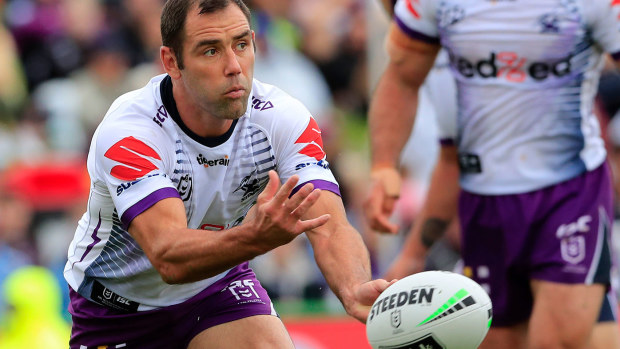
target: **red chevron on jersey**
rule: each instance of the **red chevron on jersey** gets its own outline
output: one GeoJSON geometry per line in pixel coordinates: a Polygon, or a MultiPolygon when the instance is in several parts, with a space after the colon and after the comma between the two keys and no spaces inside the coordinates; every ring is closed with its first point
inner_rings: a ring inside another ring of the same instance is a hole
{"type": "Polygon", "coordinates": [[[413,6],[412,2],[414,2],[417,4],[419,4],[419,0],[406,0],[405,2],[408,10],[412,13],[414,17],[419,19],[420,17],[419,13],[417,11],[413,6]]]}
{"type": "Polygon", "coordinates": [[[620,5],[620,0],[613,0],[611,4],[611,6],[620,5]]]}
{"type": "Polygon", "coordinates": [[[160,156],[150,147],[143,142],[131,136],[123,139],[113,145],[104,155],[106,157],[110,159],[121,163],[121,165],[114,166],[111,171],[111,175],[121,180],[132,181],[144,176],[145,175],[158,168],[158,167],[144,157],[149,157],[160,160],[160,156]]]}
{"type": "Polygon", "coordinates": [[[309,123],[304,131],[300,136],[294,143],[307,143],[307,146],[302,149],[299,153],[303,154],[316,159],[318,161],[324,158],[326,154],[323,150],[323,144],[321,134],[322,133],[315,120],[311,118],[309,123]]]}

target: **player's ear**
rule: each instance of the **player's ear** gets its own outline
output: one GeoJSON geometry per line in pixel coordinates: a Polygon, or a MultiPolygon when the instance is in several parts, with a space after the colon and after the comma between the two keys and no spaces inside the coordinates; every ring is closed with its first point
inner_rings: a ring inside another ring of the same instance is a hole
{"type": "Polygon", "coordinates": [[[181,74],[180,69],[178,63],[177,57],[172,48],[165,46],[160,46],[160,57],[164,70],[169,75],[174,79],[179,78],[181,74]]]}

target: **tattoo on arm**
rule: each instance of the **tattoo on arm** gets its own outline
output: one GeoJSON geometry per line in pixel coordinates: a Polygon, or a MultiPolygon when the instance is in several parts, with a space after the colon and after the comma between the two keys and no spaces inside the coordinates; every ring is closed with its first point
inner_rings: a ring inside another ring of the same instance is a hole
{"type": "Polygon", "coordinates": [[[430,248],[436,241],[442,237],[448,226],[449,222],[445,220],[437,218],[428,218],[423,224],[421,231],[421,240],[425,247],[430,248]]]}

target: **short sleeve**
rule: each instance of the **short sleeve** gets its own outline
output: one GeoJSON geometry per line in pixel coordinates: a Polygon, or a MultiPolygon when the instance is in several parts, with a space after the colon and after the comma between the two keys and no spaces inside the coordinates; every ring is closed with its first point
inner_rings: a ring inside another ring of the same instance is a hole
{"type": "Polygon", "coordinates": [[[148,137],[147,132],[131,131],[127,128],[119,129],[112,127],[106,127],[98,131],[95,155],[95,160],[98,180],[104,182],[109,191],[119,217],[126,228],[135,217],[162,199],[173,197],[180,197],[168,174],[170,161],[166,158],[166,154],[150,139],[157,139],[157,137],[148,137]]]}
{"type": "Polygon", "coordinates": [[[394,9],[394,21],[402,31],[412,38],[433,44],[439,44],[439,35],[437,25],[435,5],[436,1],[426,0],[398,0],[394,9]]]}
{"type": "Polygon", "coordinates": [[[309,182],[313,183],[316,188],[331,191],[340,196],[339,186],[329,166],[322,138],[322,132],[314,118],[301,103],[295,101],[287,106],[283,111],[287,116],[278,119],[272,134],[276,157],[278,172],[283,182],[295,174],[300,177],[298,188],[309,182]]]}
{"type": "Polygon", "coordinates": [[[584,2],[584,10],[588,27],[595,42],[599,44],[603,50],[612,55],[615,60],[620,60],[620,0],[589,0],[584,2]]]}

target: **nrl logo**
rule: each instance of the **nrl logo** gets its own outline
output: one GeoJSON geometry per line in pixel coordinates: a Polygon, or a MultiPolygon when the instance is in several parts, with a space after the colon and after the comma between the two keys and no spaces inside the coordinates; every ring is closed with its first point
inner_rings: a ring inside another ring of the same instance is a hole
{"type": "Polygon", "coordinates": [[[398,328],[401,324],[401,311],[402,310],[398,309],[391,312],[391,326],[395,328],[398,328]]]}
{"type": "Polygon", "coordinates": [[[103,297],[108,300],[110,300],[111,299],[113,294],[112,291],[106,288],[104,288],[103,293],[103,297]]]}

